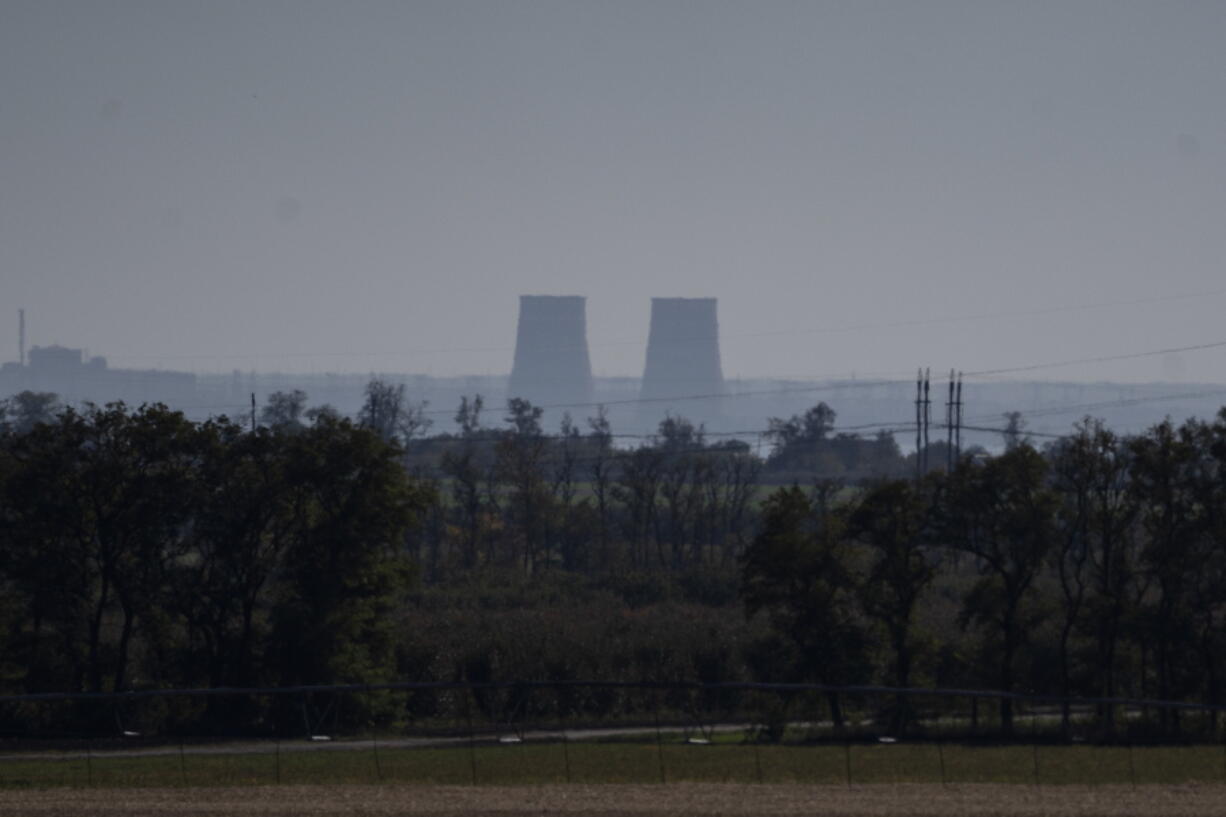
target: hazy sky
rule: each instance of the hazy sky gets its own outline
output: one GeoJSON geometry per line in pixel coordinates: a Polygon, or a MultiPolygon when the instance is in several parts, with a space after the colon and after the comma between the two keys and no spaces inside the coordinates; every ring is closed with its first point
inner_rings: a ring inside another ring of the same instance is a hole
{"type": "MultiPolygon", "coordinates": [[[[229,2],[0,0],[0,360],[17,358],[16,308],[27,308],[29,343],[83,346],[117,364],[208,370],[251,369],[497,373],[509,371],[519,293],[587,295],[592,365],[599,374],[640,374],[652,296],[718,296],[726,375],[809,376],[1004,367],[1226,341],[1226,2],[641,2],[229,2]]],[[[1226,348],[1036,372],[1033,376],[1226,381],[1226,348]]]]}

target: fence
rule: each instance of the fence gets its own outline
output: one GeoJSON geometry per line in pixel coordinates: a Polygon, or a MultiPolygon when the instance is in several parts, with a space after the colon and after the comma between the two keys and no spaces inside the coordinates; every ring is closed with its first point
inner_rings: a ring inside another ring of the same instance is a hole
{"type": "Polygon", "coordinates": [[[0,786],[113,786],[395,781],[443,783],[654,782],[689,780],[858,784],[896,782],[1124,783],[1226,781],[1226,744],[1219,715],[1226,707],[1184,702],[1126,699],[1074,699],[988,691],[800,684],[563,682],[471,682],[138,691],[113,694],[37,694],[0,697],[0,786]]]}

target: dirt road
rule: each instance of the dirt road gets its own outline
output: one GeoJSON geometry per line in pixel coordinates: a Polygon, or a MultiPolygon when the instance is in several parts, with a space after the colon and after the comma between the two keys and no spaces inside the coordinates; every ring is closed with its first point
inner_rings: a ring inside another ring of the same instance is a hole
{"type": "Polygon", "coordinates": [[[881,785],[856,788],[796,785],[675,784],[667,785],[603,785],[488,787],[389,786],[271,787],[180,789],[0,791],[0,814],[39,817],[285,817],[293,815],[372,815],[447,815],[451,817],[515,817],[519,815],[573,815],[585,817],[654,817],[664,815],[834,815],[841,817],[893,817],[903,815],[983,815],[987,817],[1104,817],[1169,815],[1173,817],[1215,817],[1226,813],[1226,786],[1163,786],[1033,787],[1021,785],[881,785]]]}

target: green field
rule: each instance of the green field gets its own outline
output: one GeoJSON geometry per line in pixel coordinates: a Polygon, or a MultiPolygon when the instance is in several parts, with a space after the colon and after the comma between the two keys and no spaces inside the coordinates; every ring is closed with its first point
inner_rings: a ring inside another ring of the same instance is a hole
{"type": "Polygon", "coordinates": [[[1020,746],[992,747],[949,744],[758,745],[749,743],[688,744],[677,742],[533,742],[515,745],[457,745],[440,748],[392,748],[371,743],[338,744],[305,752],[301,743],[258,751],[226,752],[214,747],[206,753],[172,747],[159,754],[117,756],[99,752],[39,752],[0,758],[0,788],[230,786],[240,785],[362,783],[486,784],[709,782],[850,784],[891,783],[1139,784],[1214,783],[1226,782],[1226,752],[1220,746],[1116,747],[1074,746],[1020,746]]]}

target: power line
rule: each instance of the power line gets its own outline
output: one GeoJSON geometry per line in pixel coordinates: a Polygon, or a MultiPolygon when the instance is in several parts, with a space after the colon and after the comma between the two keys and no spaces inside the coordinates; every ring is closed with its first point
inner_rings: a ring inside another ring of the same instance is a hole
{"type": "MultiPolygon", "coordinates": [[[[786,329],[720,334],[720,343],[750,338],[837,334],[960,323],[1086,311],[1226,296],[1226,288],[1203,291],[1126,300],[1048,306],[1028,309],[962,314],[884,322],[871,322],[831,327],[786,329]]],[[[110,355],[115,360],[250,360],[264,358],[312,358],[391,357],[426,354],[513,352],[514,346],[492,346],[415,348],[390,351],[252,352],[225,354],[194,354],[180,355],[148,354],[110,355]]],[[[624,346],[646,346],[646,339],[620,339],[585,343],[586,348],[624,346]]],[[[666,343],[677,344],[707,341],[709,337],[672,338],[666,343]]],[[[534,344],[532,348],[571,348],[563,344],[543,346],[534,344]]]]}
{"type": "MultiPolygon", "coordinates": [[[[1121,398],[1116,400],[1046,407],[1018,413],[1026,417],[1034,417],[1057,416],[1077,412],[1088,412],[1101,409],[1120,408],[1145,403],[1219,396],[1226,396],[1226,388],[1200,391],[1129,398],[1121,398]]],[[[995,415],[982,414],[973,419],[993,419],[995,415]]]]}
{"type": "Polygon", "coordinates": [[[1175,353],[1198,351],[1226,347],[1226,340],[1198,344],[1131,353],[1082,358],[1036,364],[966,372],[966,376],[985,377],[1051,368],[1056,368],[1089,363],[1098,363],[1137,359],[1175,353]]]}
{"type": "MultiPolygon", "coordinates": [[[[628,398],[615,400],[571,403],[543,404],[535,407],[546,409],[593,408],[654,403],[670,403],[682,401],[696,401],[734,399],[767,395],[794,393],[807,393],[856,388],[864,388],[888,385],[897,385],[896,381],[881,380],[879,381],[859,381],[835,383],[827,383],[777,389],[708,393],[646,398],[628,398]]],[[[433,410],[424,413],[433,415],[444,414],[454,414],[454,410],[433,410]]]]}
{"type": "MultiPolygon", "coordinates": [[[[787,389],[761,390],[711,395],[687,395],[671,398],[646,399],[630,398],[624,400],[584,403],[541,405],[542,409],[574,408],[634,404],[646,402],[666,402],[674,400],[699,400],[725,397],[730,398],[789,393],[808,393],[843,389],[862,386],[901,385],[901,381],[857,381],[853,383],[826,384],[787,389]]],[[[1019,412],[1025,417],[1055,416],[1076,412],[1123,407],[1136,404],[1218,396],[1226,396],[1226,388],[1158,395],[1049,407],[1019,412]]],[[[878,422],[847,426],[837,426],[831,430],[836,432],[903,427],[914,430],[916,422],[878,422]]],[[[246,412],[250,407],[244,403],[197,405],[179,407],[179,410],[198,409],[230,409],[246,412]]],[[[762,430],[739,430],[735,431],[706,431],[706,436],[746,436],[758,433],[762,430]]],[[[455,409],[440,409],[422,412],[434,416],[454,414],[455,409]]],[[[996,414],[978,414],[969,419],[981,421],[994,418],[996,414]]],[[[341,416],[355,420],[357,412],[337,412],[341,416]]],[[[949,428],[948,422],[934,425],[942,429],[949,428]]],[[[652,434],[629,435],[648,438],[652,434]]]]}

